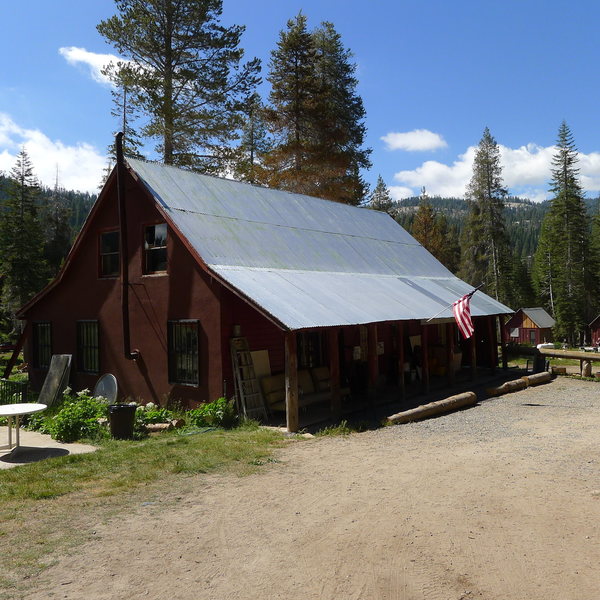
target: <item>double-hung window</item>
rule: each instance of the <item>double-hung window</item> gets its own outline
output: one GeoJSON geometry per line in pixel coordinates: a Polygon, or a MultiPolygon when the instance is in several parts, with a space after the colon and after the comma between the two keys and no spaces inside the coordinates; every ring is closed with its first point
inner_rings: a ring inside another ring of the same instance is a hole
{"type": "Polygon", "coordinates": [[[154,225],[146,226],[144,234],[144,273],[148,274],[164,272],[167,270],[167,227],[166,222],[154,225]]]}
{"type": "Polygon", "coordinates": [[[194,385],[199,385],[199,322],[196,320],[179,320],[168,322],[168,359],[169,383],[175,384],[194,385]]]}
{"type": "Polygon", "coordinates": [[[119,245],[119,231],[101,232],[99,243],[99,268],[101,277],[118,277],[120,268],[119,245]]]}
{"type": "Polygon", "coordinates": [[[99,326],[98,321],[91,320],[87,321],[77,321],[77,368],[79,372],[97,374],[100,372],[99,348],[99,326]]]}
{"type": "Polygon", "coordinates": [[[33,366],[40,369],[48,369],[50,364],[52,353],[52,341],[51,322],[37,322],[33,324],[33,346],[32,350],[33,366]]]}

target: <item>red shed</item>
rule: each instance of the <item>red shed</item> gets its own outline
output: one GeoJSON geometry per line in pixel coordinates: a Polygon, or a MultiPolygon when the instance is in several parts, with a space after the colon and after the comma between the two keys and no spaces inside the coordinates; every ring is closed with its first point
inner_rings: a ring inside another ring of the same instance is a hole
{"type": "Polygon", "coordinates": [[[191,404],[238,392],[267,410],[285,410],[289,430],[297,430],[299,408],[313,401],[329,401],[333,414],[339,414],[343,395],[373,391],[382,377],[404,390],[405,372],[418,360],[425,386],[430,373],[452,379],[457,364],[496,366],[495,318],[513,311],[480,292],[472,296],[471,309],[476,328],[475,343],[459,342],[450,307],[452,302],[473,289],[453,275],[387,214],[334,202],[198,174],[168,166],[129,159],[118,164],[98,198],[58,277],[19,312],[27,322],[28,337],[25,348],[32,386],[41,387],[52,354],[73,354],[72,384],[77,389],[92,387],[100,374],[111,371],[117,378],[121,396],[164,404],[168,398],[191,404]]]}
{"type": "Polygon", "coordinates": [[[534,345],[553,341],[552,329],[555,324],[555,320],[541,307],[533,308],[521,308],[506,322],[505,327],[507,337],[509,341],[520,344],[529,344],[534,345]]]}

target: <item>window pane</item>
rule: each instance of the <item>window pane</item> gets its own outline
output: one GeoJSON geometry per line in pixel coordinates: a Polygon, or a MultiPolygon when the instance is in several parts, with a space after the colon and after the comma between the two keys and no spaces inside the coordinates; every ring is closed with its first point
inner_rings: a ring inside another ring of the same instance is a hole
{"type": "Polygon", "coordinates": [[[169,379],[170,383],[198,385],[199,381],[198,322],[168,322],[168,329],[169,361],[169,379]]]}
{"type": "Polygon", "coordinates": [[[77,363],[79,372],[94,373],[99,373],[99,327],[97,321],[81,321],[77,323],[77,363]]]}
{"type": "Polygon", "coordinates": [[[118,276],[120,267],[119,260],[119,233],[118,231],[102,233],[100,237],[100,277],[113,277],[118,276]]]}
{"type": "Polygon", "coordinates": [[[167,225],[164,223],[146,227],[145,232],[145,273],[151,273],[167,270],[167,225]]]}
{"type": "Polygon", "coordinates": [[[34,323],[33,328],[33,357],[34,367],[44,369],[49,367],[52,353],[51,342],[51,323],[34,323]]]}

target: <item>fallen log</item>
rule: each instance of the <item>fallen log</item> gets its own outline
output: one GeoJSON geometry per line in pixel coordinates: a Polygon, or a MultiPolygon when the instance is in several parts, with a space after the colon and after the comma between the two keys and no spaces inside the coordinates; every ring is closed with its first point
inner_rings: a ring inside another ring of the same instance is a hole
{"type": "Polygon", "coordinates": [[[550,382],[552,378],[551,373],[547,371],[542,372],[522,377],[522,379],[526,382],[527,386],[532,386],[539,385],[545,383],[550,382]]]}
{"type": "Polygon", "coordinates": [[[498,387],[486,389],[487,395],[491,397],[499,396],[504,394],[522,390],[528,387],[542,384],[551,381],[552,377],[550,372],[545,371],[543,372],[534,374],[510,381],[506,382],[498,387]]]}
{"type": "Polygon", "coordinates": [[[506,382],[498,387],[486,389],[487,395],[492,397],[501,395],[525,389],[528,383],[521,378],[506,382]]]}
{"type": "Polygon", "coordinates": [[[475,404],[477,400],[475,392],[466,392],[456,395],[395,414],[387,417],[388,422],[400,424],[415,421],[461,408],[467,406],[475,404]]]}

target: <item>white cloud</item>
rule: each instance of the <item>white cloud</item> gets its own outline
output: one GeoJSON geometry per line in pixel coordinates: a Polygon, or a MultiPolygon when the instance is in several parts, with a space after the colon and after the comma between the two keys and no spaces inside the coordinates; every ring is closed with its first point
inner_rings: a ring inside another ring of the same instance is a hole
{"type": "Polygon", "coordinates": [[[16,162],[16,156],[23,146],[31,159],[35,174],[42,184],[53,188],[56,178],[57,168],[60,186],[70,190],[86,191],[92,193],[96,193],[107,161],[106,156],[88,143],[82,142],[69,146],[58,140],[52,140],[39,130],[21,128],[6,114],[0,112],[0,169],[8,174],[16,162]]]}
{"type": "MultiPolygon", "coordinates": [[[[555,146],[543,147],[533,143],[516,148],[511,148],[500,145],[503,180],[510,193],[536,201],[541,201],[549,197],[548,190],[551,177],[552,158],[557,150],[555,146]]],[[[424,185],[429,195],[464,197],[466,187],[472,175],[472,168],[476,147],[472,145],[450,165],[435,161],[426,161],[413,170],[403,170],[396,173],[393,178],[399,185],[396,189],[401,190],[401,197],[417,196],[424,185]]],[[[596,196],[600,190],[600,151],[587,154],[579,153],[580,183],[588,196],[596,196]]]]}
{"type": "Polygon", "coordinates": [[[399,200],[411,197],[415,195],[412,189],[407,187],[399,186],[389,186],[388,189],[393,200],[399,200]]]}
{"type": "Polygon", "coordinates": [[[441,135],[425,129],[416,129],[412,131],[401,133],[395,132],[391,132],[382,137],[381,140],[384,141],[388,150],[421,151],[429,151],[447,147],[447,144],[441,135]]]}
{"type": "Polygon", "coordinates": [[[88,67],[92,79],[98,83],[111,85],[109,78],[102,74],[102,70],[111,63],[116,63],[123,60],[114,55],[89,52],[85,49],[72,46],[70,47],[60,47],[59,52],[66,60],[71,65],[76,66],[81,64],[88,67]]]}

